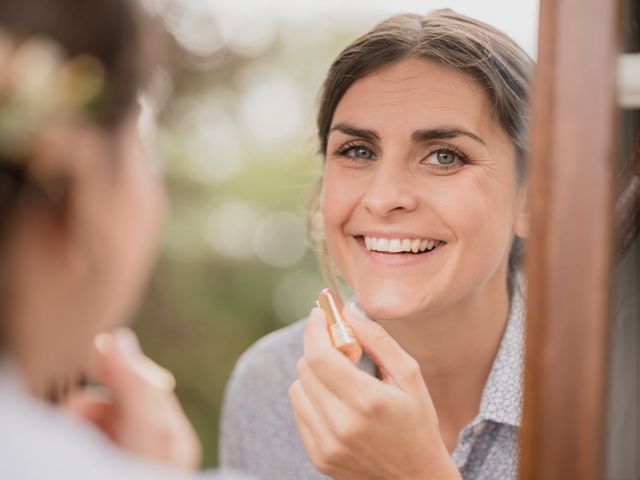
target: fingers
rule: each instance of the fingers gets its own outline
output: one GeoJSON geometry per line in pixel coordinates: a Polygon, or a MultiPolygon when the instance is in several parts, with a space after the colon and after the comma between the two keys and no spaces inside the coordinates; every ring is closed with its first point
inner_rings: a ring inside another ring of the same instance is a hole
{"type": "Polygon", "coordinates": [[[301,438],[311,459],[320,472],[333,478],[400,478],[398,472],[419,472],[419,476],[406,474],[407,478],[432,478],[422,474],[425,451],[429,451],[431,444],[440,445],[437,418],[418,365],[380,325],[365,318],[363,314],[352,308],[345,312],[346,319],[350,322],[362,346],[383,373],[386,383],[360,370],[332,346],[323,310],[314,309],[304,329],[304,355],[297,365],[299,379],[292,384],[289,392],[301,438]],[[433,434],[422,435],[415,425],[421,425],[428,429],[433,427],[433,434]],[[417,468],[406,466],[407,460],[416,459],[417,468]],[[398,460],[393,468],[388,468],[388,458],[398,460]],[[394,456],[393,450],[411,453],[394,456]],[[364,476],[356,472],[367,472],[364,476]]]}
{"type": "Polygon", "coordinates": [[[296,412],[295,417],[296,425],[302,441],[304,448],[312,458],[317,449],[317,444],[315,440],[314,436],[312,432],[308,426],[306,421],[301,418],[296,412]]]}
{"type": "MultiPolygon", "coordinates": [[[[314,308],[304,330],[304,356],[300,362],[306,364],[326,390],[347,403],[353,403],[367,391],[379,383],[376,379],[359,369],[331,344],[324,312],[318,308],[314,308]]],[[[322,392],[319,388],[312,390],[320,395],[322,392]]]]}
{"type": "Polygon", "coordinates": [[[315,409],[299,379],[291,385],[289,392],[290,400],[294,409],[296,424],[304,446],[312,462],[321,473],[328,474],[323,453],[329,445],[335,445],[335,436],[330,430],[327,425],[315,409]]]}
{"type": "MultiPolygon", "coordinates": [[[[199,440],[173,392],[175,381],[169,372],[156,364],[143,354],[133,333],[127,329],[119,329],[113,334],[99,336],[96,342],[97,350],[93,373],[102,384],[112,392],[117,414],[106,430],[113,432],[114,439],[119,445],[136,454],[171,464],[180,468],[193,469],[197,467],[200,461],[201,451],[199,440]]],[[[94,413],[99,416],[99,406],[83,406],[91,418],[94,413]]]]}
{"type": "Polygon", "coordinates": [[[347,403],[341,399],[320,380],[304,359],[301,359],[297,365],[299,381],[305,395],[310,405],[314,410],[328,429],[334,432],[338,431],[339,427],[346,415],[347,403]]]}
{"type": "Polygon", "coordinates": [[[68,410],[94,425],[104,432],[114,440],[115,434],[114,427],[118,413],[112,398],[103,393],[87,389],[82,389],[71,393],[64,403],[64,407],[68,410]]]}
{"type": "Polygon", "coordinates": [[[324,431],[324,425],[322,420],[314,408],[311,402],[305,392],[300,380],[296,380],[289,388],[289,396],[295,415],[297,424],[302,438],[308,451],[315,449],[316,444],[314,440],[319,433],[324,431]]]}
{"type": "Polygon", "coordinates": [[[343,355],[334,348],[331,341],[327,327],[327,322],[325,314],[322,309],[314,307],[311,312],[306,326],[304,332],[304,340],[305,354],[315,353],[338,357],[343,355]]]}
{"type": "Polygon", "coordinates": [[[97,358],[95,374],[98,380],[108,387],[114,390],[118,396],[129,395],[139,396],[142,390],[156,390],[160,392],[172,392],[175,386],[175,379],[169,371],[161,367],[143,354],[136,337],[132,331],[126,328],[121,328],[110,334],[102,334],[96,337],[97,358]]]}
{"type": "Polygon", "coordinates": [[[415,392],[416,387],[421,389],[424,384],[418,363],[393,339],[381,325],[368,319],[364,313],[354,303],[350,303],[345,306],[344,312],[345,316],[352,326],[361,345],[373,362],[379,367],[385,382],[394,384],[406,391],[415,392]]]}

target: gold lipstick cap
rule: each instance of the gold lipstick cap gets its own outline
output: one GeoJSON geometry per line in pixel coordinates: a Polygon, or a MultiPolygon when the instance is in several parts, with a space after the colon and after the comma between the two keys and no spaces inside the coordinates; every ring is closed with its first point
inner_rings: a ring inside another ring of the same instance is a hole
{"type": "Polygon", "coordinates": [[[324,311],[328,321],[328,330],[334,347],[338,349],[354,363],[358,361],[362,354],[362,348],[358,342],[350,324],[347,323],[342,314],[342,309],[343,305],[340,297],[328,288],[324,288],[318,295],[316,305],[324,311]]]}

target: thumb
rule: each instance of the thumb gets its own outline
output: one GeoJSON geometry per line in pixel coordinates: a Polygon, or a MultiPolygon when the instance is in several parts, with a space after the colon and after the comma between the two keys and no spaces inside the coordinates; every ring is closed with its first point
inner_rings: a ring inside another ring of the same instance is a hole
{"type": "Polygon", "coordinates": [[[161,367],[145,356],[141,350],[135,334],[129,328],[120,328],[110,334],[102,334],[97,336],[95,341],[97,353],[96,366],[96,378],[107,387],[113,390],[117,397],[124,398],[132,395],[136,397],[153,387],[153,389],[167,392],[172,391],[175,386],[175,379],[169,371],[161,367]]]}
{"type": "Polygon", "coordinates": [[[379,368],[383,379],[386,383],[393,384],[406,391],[415,392],[416,387],[422,388],[424,384],[418,363],[411,357],[381,325],[369,319],[363,311],[354,303],[350,303],[345,306],[345,314],[365,352],[379,368]]]}

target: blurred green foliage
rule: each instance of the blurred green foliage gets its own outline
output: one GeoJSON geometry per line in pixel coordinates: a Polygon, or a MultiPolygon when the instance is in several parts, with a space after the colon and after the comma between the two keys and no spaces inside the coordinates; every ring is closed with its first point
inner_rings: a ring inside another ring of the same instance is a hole
{"type": "MultiPolygon", "coordinates": [[[[167,68],[172,99],[163,112],[159,137],[171,204],[164,241],[157,268],[134,326],[147,353],[177,376],[177,393],[203,442],[205,466],[217,465],[218,418],[225,384],[239,355],[262,335],[304,316],[312,306],[317,291],[324,285],[313,251],[290,244],[271,261],[269,252],[259,254],[261,238],[256,236],[264,219],[272,212],[289,212],[284,224],[294,233],[304,226],[309,191],[319,176],[322,161],[314,153],[313,127],[315,99],[329,62],[357,31],[352,18],[346,23],[333,22],[329,32],[310,25],[280,24],[259,56],[241,55],[224,46],[204,58],[193,54],[168,34],[170,49],[167,68]],[[272,93],[286,100],[281,108],[266,110],[272,93]],[[279,130],[263,136],[254,126],[261,120],[265,128],[281,125],[279,130]],[[227,240],[222,249],[216,247],[216,236],[221,230],[227,240]],[[248,219],[236,225],[233,213],[239,209],[248,219]],[[268,82],[271,75],[273,90],[260,93],[261,83],[268,82]],[[212,216],[212,212],[228,207],[231,214],[212,216]],[[293,129],[286,121],[289,114],[299,120],[293,129]],[[280,256],[296,249],[303,252],[291,258],[280,256]]],[[[280,239],[276,230],[272,248],[278,250],[279,241],[305,242],[304,235],[280,239]]]]}
{"type": "MultiPolygon", "coordinates": [[[[162,109],[159,140],[171,203],[170,213],[158,265],[135,325],[146,353],[176,374],[178,395],[204,443],[204,467],[217,464],[218,418],[225,384],[238,357],[260,336],[307,315],[323,282],[314,254],[305,245],[304,228],[308,195],[320,173],[322,162],[315,153],[314,118],[317,94],[331,61],[345,45],[395,10],[424,12],[448,2],[321,2],[298,4],[291,2],[231,2],[227,0],[141,0],[149,12],[162,23],[169,50],[163,74],[158,74],[152,90],[155,96],[169,101],[162,109]]],[[[537,16],[512,17],[503,3],[499,7],[470,3],[464,7],[473,17],[493,11],[504,17],[504,28],[525,42],[533,30],[515,20],[537,16]]],[[[538,9],[534,0],[513,8],[538,9]]]]}

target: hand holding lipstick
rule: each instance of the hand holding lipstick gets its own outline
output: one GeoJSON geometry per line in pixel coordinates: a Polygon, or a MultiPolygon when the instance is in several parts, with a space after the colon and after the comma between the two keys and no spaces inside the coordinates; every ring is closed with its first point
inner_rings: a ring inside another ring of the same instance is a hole
{"type": "Polygon", "coordinates": [[[364,480],[397,478],[405,480],[418,479],[461,479],[460,475],[447,451],[439,432],[437,416],[417,363],[387,333],[381,326],[367,319],[350,304],[344,312],[363,348],[380,369],[382,381],[358,369],[346,357],[333,347],[327,332],[325,315],[321,309],[314,308],[304,332],[304,355],[297,364],[299,378],[290,387],[289,394],[295,412],[297,425],[307,452],[317,469],[335,479],[364,480]]]}

